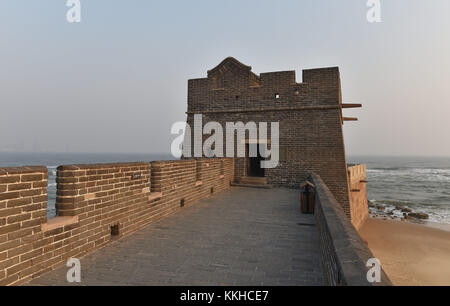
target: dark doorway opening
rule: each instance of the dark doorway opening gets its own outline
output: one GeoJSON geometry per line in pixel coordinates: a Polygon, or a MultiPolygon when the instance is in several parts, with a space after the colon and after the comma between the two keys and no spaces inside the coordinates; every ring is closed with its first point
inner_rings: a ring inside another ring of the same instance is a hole
{"type": "Polygon", "coordinates": [[[110,227],[111,238],[115,238],[119,237],[120,233],[119,224],[115,224],[110,227]]]}
{"type": "Polygon", "coordinates": [[[265,175],[264,168],[261,167],[261,163],[264,159],[261,155],[260,149],[258,144],[257,143],[253,143],[251,144],[247,144],[247,153],[248,159],[247,172],[247,176],[254,177],[264,177],[265,175]],[[250,156],[250,149],[252,148],[257,151],[257,156],[250,156]]]}

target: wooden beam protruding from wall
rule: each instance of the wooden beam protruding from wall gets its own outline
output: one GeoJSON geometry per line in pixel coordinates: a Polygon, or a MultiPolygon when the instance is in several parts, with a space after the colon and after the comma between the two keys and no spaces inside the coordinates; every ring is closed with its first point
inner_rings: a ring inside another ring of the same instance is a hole
{"type": "Polygon", "coordinates": [[[362,106],[362,104],[346,103],[341,104],[341,107],[344,108],[361,108],[362,106]]]}

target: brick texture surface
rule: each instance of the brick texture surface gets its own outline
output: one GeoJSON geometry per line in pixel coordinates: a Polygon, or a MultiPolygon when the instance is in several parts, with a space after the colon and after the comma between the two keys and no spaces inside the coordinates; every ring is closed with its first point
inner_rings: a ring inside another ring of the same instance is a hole
{"type": "Polygon", "coordinates": [[[59,166],[57,170],[57,197],[56,201],[57,217],[47,222],[46,216],[48,176],[47,167],[0,168],[0,285],[20,284],[28,281],[63,264],[71,257],[80,257],[107,244],[113,239],[120,238],[178,211],[202,198],[229,188],[234,174],[234,160],[224,159],[169,161],[146,163],[133,163],[59,166]],[[113,228],[118,228],[118,233],[113,232],[113,228]]]}
{"type": "Polygon", "coordinates": [[[366,276],[368,270],[365,264],[374,256],[368,247],[359,235],[355,228],[344,213],[343,209],[339,206],[335,198],[319,176],[313,173],[310,178],[316,186],[315,203],[316,201],[315,214],[315,218],[319,232],[322,267],[326,284],[336,286],[346,285],[349,286],[387,286],[392,284],[389,278],[383,270],[381,270],[381,282],[377,283],[369,283],[366,276]]]}
{"type": "Polygon", "coordinates": [[[365,221],[369,216],[367,194],[367,184],[366,169],[366,165],[357,165],[355,166],[349,167],[348,171],[349,175],[350,196],[351,220],[353,224],[357,230],[363,225],[365,221]]]}

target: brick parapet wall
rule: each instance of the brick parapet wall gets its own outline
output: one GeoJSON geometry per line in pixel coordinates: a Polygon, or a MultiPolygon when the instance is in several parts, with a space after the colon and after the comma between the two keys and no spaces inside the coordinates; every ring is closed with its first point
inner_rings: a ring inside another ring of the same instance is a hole
{"type": "Polygon", "coordinates": [[[317,225],[319,230],[322,265],[325,279],[328,285],[338,286],[342,285],[353,286],[391,285],[390,280],[383,270],[381,272],[381,283],[368,283],[366,276],[368,269],[366,266],[367,261],[374,256],[362,239],[355,228],[347,217],[344,211],[326,185],[318,175],[313,173],[310,178],[315,185],[315,216],[317,225]]]}
{"type": "Polygon", "coordinates": [[[46,217],[47,199],[47,187],[48,173],[46,167],[19,167],[15,168],[0,168],[0,284],[6,284],[15,282],[19,280],[19,273],[23,271],[28,274],[34,260],[38,265],[43,259],[43,247],[40,246],[38,241],[44,239],[41,229],[41,225],[47,221],[46,217]]]}
{"type": "Polygon", "coordinates": [[[351,220],[356,229],[359,229],[369,217],[368,205],[367,194],[367,186],[366,165],[362,164],[363,165],[358,165],[352,166],[348,168],[349,185],[350,195],[350,206],[351,220]]]}
{"type": "Polygon", "coordinates": [[[106,202],[110,206],[120,201],[126,203],[137,194],[143,194],[150,193],[150,163],[126,163],[124,164],[80,165],[60,166],[57,170],[57,189],[56,208],[59,216],[79,216],[80,220],[86,219],[92,210],[104,208],[106,202]]]}
{"type": "Polygon", "coordinates": [[[67,262],[70,257],[80,257],[105,245],[113,239],[127,235],[149,224],[176,212],[200,199],[229,187],[234,175],[234,159],[220,159],[171,161],[167,162],[78,165],[60,166],[57,171],[57,217],[46,220],[48,173],[45,167],[0,168],[0,285],[20,284],[28,281],[67,262]],[[199,170],[201,180],[197,180],[199,170]]]}

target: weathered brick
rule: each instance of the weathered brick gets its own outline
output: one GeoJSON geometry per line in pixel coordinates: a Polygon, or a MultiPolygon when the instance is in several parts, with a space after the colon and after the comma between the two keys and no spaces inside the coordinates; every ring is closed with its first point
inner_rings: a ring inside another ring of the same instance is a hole
{"type": "Polygon", "coordinates": [[[16,184],[8,184],[8,191],[14,191],[30,189],[32,185],[32,183],[18,183],[16,184]]]}
{"type": "Polygon", "coordinates": [[[22,262],[21,263],[11,267],[7,269],[7,273],[8,275],[12,275],[21,271],[31,266],[33,261],[29,260],[28,261],[22,262]]]}
{"type": "Polygon", "coordinates": [[[44,175],[42,174],[23,174],[21,177],[21,182],[25,182],[42,181],[44,179],[44,175]]]}
{"type": "Polygon", "coordinates": [[[1,280],[0,281],[0,286],[3,286],[10,285],[18,281],[19,280],[19,276],[18,274],[14,274],[16,275],[9,276],[1,280]]]}
{"type": "Polygon", "coordinates": [[[0,211],[0,217],[7,217],[13,215],[20,214],[22,211],[23,210],[19,207],[14,207],[16,208],[12,208],[2,209],[0,211]]]}
{"type": "Polygon", "coordinates": [[[14,199],[10,200],[7,202],[7,206],[8,208],[12,208],[22,206],[27,205],[33,202],[31,198],[21,198],[19,199],[14,199]]]}
{"type": "Polygon", "coordinates": [[[32,188],[38,188],[47,187],[48,183],[46,180],[45,181],[33,182],[32,184],[32,188]]]}
{"type": "Polygon", "coordinates": [[[22,208],[23,212],[29,212],[39,210],[43,208],[41,204],[31,204],[27,205],[22,208]]]}
{"type": "Polygon", "coordinates": [[[31,244],[24,244],[26,245],[21,245],[12,249],[8,250],[8,257],[11,258],[18,256],[22,254],[30,251],[33,249],[31,244]]]}
{"type": "MultiPolygon", "coordinates": [[[[25,229],[17,230],[12,232],[8,234],[8,240],[11,240],[21,238],[32,234],[33,233],[33,229],[31,228],[27,228],[25,229]]],[[[12,225],[17,225],[15,224],[14,224],[12,225]]]]}
{"type": "Polygon", "coordinates": [[[5,242],[7,241],[7,234],[2,234],[4,235],[0,235],[0,245],[5,242]]]}
{"type": "Polygon", "coordinates": [[[4,261],[0,262],[0,270],[9,268],[10,267],[19,263],[19,257],[13,257],[15,258],[11,258],[4,261]]]}
{"type": "Polygon", "coordinates": [[[25,261],[29,259],[31,259],[43,254],[43,248],[39,248],[39,249],[34,250],[30,252],[26,253],[22,255],[21,255],[20,259],[21,261],[25,261]]]}
{"type": "Polygon", "coordinates": [[[33,227],[41,224],[42,222],[40,218],[35,218],[37,219],[32,219],[27,221],[23,221],[22,224],[22,228],[33,227]]]}
{"type": "Polygon", "coordinates": [[[16,224],[7,225],[0,227],[0,235],[4,234],[8,234],[15,231],[20,229],[20,224],[16,223],[16,224]]]}
{"type": "Polygon", "coordinates": [[[19,222],[27,220],[31,218],[31,213],[23,213],[23,214],[12,216],[7,218],[8,225],[9,224],[19,222]]]}
{"type": "Polygon", "coordinates": [[[44,195],[40,196],[36,196],[32,198],[32,202],[34,203],[47,202],[48,198],[47,195],[44,195]]]}
{"type": "Polygon", "coordinates": [[[20,197],[30,197],[38,195],[41,195],[43,190],[41,189],[31,189],[29,190],[24,190],[20,191],[20,197]]]}
{"type": "Polygon", "coordinates": [[[16,199],[20,197],[20,193],[18,192],[7,192],[3,193],[0,193],[0,201],[14,199],[16,199]]]}
{"type": "Polygon", "coordinates": [[[20,175],[16,175],[12,176],[0,176],[0,184],[7,184],[20,182],[20,175]]]}

